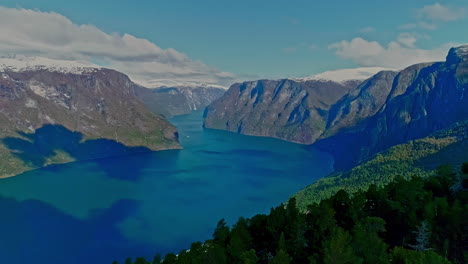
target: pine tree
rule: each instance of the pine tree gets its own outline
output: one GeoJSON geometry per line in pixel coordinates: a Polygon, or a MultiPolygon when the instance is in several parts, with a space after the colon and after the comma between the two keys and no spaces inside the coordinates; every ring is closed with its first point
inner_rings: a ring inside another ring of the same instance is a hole
{"type": "Polygon", "coordinates": [[[413,233],[416,233],[416,244],[414,245],[410,245],[411,247],[417,251],[426,251],[430,249],[428,247],[431,234],[429,230],[429,226],[427,222],[425,221],[424,220],[418,228],[418,231],[413,233]]]}
{"type": "Polygon", "coordinates": [[[242,253],[241,257],[242,261],[243,264],[257,264],[259,259],[258,258],[254,249],[250,249],[252,250],[247,251],[243,253],[242,253]]]}
{"type": "Polygon", "coordinates": [[[278,249],[276,253],[276,254],[271,261],[271,264],[290,264],[292,260],[292,259],[288,254],[286,249],[286,245],[284,233],[282,232],[280,236],[280,239],[278,243],[278,249]]]}
{"type": "Polygon", "coordinates": [[[356,256],[351,245],[351,238],[348,232],[347,232],[341,228],[337,228],[336,230],[329,240],[324,243],[324,264],[358,264],[362,263],[362,259],[356,256]]]}
{"type": "Polygon", "coordinates": [[[156,254],[153,259],[152,264],[160,264],[162,260],[161,261],[161,256],[160,254],[156,254]]]}

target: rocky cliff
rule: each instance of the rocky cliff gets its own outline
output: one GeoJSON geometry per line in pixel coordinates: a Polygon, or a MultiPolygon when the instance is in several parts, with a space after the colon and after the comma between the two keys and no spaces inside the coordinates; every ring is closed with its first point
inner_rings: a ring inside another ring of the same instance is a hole
{"type": "Polygon", "coordinates": [[[235,84],[219,99],[214,102],[206,109],[204,126],[208,128],[223,129],[249,135],[266,136],[278,138],[300,143],[311,144],[325,131],[330,108],[343,96],[358,85],[359,81],[351,81],[339,82],[324,80],[310,80],[300,81],[285,79],[283,80],[264,80],[247,82],[235,84]]]}
{"type": "Polygon", "coordinates": [[[325,136],[317,142],[318,146],[334,154],[336,158],[336,167],[341,168],[348,168],[378,152],[394,145],[403,143],[410,140],[424,137],[434,132],[448,127],[454,123],[468,119],[468,99],[465,93],[468,87],[468,46],[450,49],[446,62],[413,65],[398,73],[390,83],[392,88],[385,102],[376,114],[368,117],[357,126],[350,126],[340,133],[335,134],[330,137],[325,136]]]}
{"type": "Polygon", "coordinates": [[[399,72],[383,71],[360,83],[343,83],[316,81],[309,84],[289,80],[249,82],[233,85],[225,95],[207,108],[205,126],[209,128],[223,129],[251,135],[268,136],[296,142],[315,145],[333,154],[336,158],[336,165],[338,169],[348,168],[378,152],[391,146],[422,137],[460,121],[468,119],[468,98],[465,94],[468,84],[468,45],[450,49],[446,62],[424,63],[411,66],[399,72]]]}
{"type": "Polygon", "coordinates": [[[164,117],[151,113],[148,108],[136,98],[137,86],[125,75],[114,70],[95,68],[61,68],[33,67],[19,68],[0,65],[0,116],[0,177],[11,176],[33,168],[75,160],[119,155],[131,150],[158,150],[179,148],[177,130],[164,117]],[[102,151],[95,147],[93,151],[81,151],[79,155],[75,155],[78,147],[91,140],[105,139],[119,147],[119,153],[102,151]],[[25,158],[25,154],[35,156],[34,160],[25,158]],[[62,137],[59,145],[56,141],[57,137],[62,137]],[[56,138],[50,136],[56,134],[56,138]]]}

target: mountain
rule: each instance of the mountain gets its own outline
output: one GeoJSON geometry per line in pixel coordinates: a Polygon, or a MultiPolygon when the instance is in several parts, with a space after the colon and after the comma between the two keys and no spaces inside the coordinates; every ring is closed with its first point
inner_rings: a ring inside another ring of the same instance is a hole
{"type": "Polygon", "coordinates": [[[192,87],[183,86],[179,87],[165,87],[150,89],[143,87],[138,87],[136,90],[136,95],[149,109],[155,113],[159,113],[168,118],[177,115],[188,114],[194,111],[203,109],[214,101],[222,96],[226,91],[225,89],[207,86],[198,86],[192,87]]]}
{"type": "Polygon", "coordinates": [[[209,128],[223,129],[251,135],[268,136],[305,144],[313,144],[335,156],[335,169],[348,169],[376,153],[394,145],[403,143],[410,140],[424,137],[438,130],[446,128],[458,121],[468,119],[468,97],[464,93],[468,85],[468,45],[450,49],[445,62],[423,63],[411,66],[399,72],[382,71],[362,82],[354,81],[352,86],[342,82],[314,80],[300,82],[287,80],[279,81],[259,81],[233,85],[225,95],[207,108],[205,126],[209,128]],[[313,82],[314,86],[310,87],[303,84],[313,82]]]}
{"type": "MultiPolygon", "coordinates": [[[[384,103],[375,115],[371,115],[363,120],[356,119],[351,125],[341,129],[338,133],[333,134],[334,127],[332,123],[327,129],[331,133],[323,135],[321,139],[316,142],[316,146],[332,153],[335,157],[335,167],[339,169],[347,169],[378,152],[391,146],[403,143],[413,139],[422,138],[434,132],[448,127],[457,122],[468,119],[468,98],[464,93],[468,86],[468,45],[450,49],[445,62],[425,63],[411,66],[398,73],[393,80],[389,79],[390,91],[384,103]]],[[[353,112],[358,116],[367,108],[361,107],[353,112]]],[[[373,101],[369,101],[364,105],[369,106],[373,101]]],[[[361,92],[364,88],[359,86],[361,92]]]]}
{"type": "Polygon", "coordinates": [[[0,177],[12,176],[27,170],[57,163],[125,154],[130,151],[143,151],[179,148],[177,129],[163,117],[152,113],[148,109],[136,96],[138,86],[122,73],[108,69],[91,67],[77,63],[34,58],[19,58],[12,57],[0,59],[0,157],[0,177]]]}
{"type": "Polygon", "coordinates": [[[410,179],[414,177],[428,177],[437,174],[437,166],[449,164],[456,168],[465,161],[468,156],[468,121],[462,121],[450,127],[436,132],[424,138],[414,140],[394,146],[375,155],[351,169],[341,172],[336,172],[308,186],[296,194],[294,196],[300,209],[305,210],[308,205],[327,199],[335,194],[340,190],[344,190],[349,193],[354,193],[367,190],[372,184],[382,187],[392,182],[399,177],[410,179]]]}
{"type": "Polygon", "coordinates": [[[324,132],[330,108],[343,96],[358,85],[359,81],[354,80],[341,82],[322,80],[312,80],[298,81],[285,79],[283,80],[261,80],[234,84],[221,98],[215,101],[206,109],[204,125],[206,128],[223,129],[249,135],[266,136],[278,138],[301,143],[309,144],[313,142],[324,132]]]}
{"type": "Polygon", "coordinates": [[[391,71],[392,69],[385,68],[381,67],[361,67],[359,68],[343,69],[328,71],[322,73],[307,77],[298,79],[294,79],[299,81],[316,80],[327,80],[331,81],[340,82],[351,80],[364,80],[369,78],[381,71],[391,71]]]}

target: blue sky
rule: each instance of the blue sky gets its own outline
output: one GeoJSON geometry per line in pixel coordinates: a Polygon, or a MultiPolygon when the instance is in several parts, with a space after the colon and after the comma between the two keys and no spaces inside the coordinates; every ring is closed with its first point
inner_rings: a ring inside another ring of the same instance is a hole
{"type": "Polygon", "coordinates": [[[155,1],[145,0],[135,1],[83,0],[79,1],[41,0],[24,0],[18,1],[2,0],[0,5],[5,7],[32,9],[43,12],[57,12],[78,25],[90,24],[107,33],[128,34],[151,41],[163,49],[171,48],[218,71],[231,73],[241,78],[265,77],[270,78],[307,76],[327,70],[365,66],[380,66],[394,68],[421,60],[439,58],[442,52],[452,45],[468,43],[468,0],[434,1],[415,0],[371,1],[343,1],[333,0],[323,1],[243,0],[233,1],[209,0],[187,1],[173,0],[155,1]],[[410,60],[405,59],[414,51],[418,55],[410,60]],[[395,49],[394,44],[400,45],[402,49],[395,49]],[[365,53],[376,48],[375,53],[365,53]],[[401,60],[394,53],[400,54],[401,60]]]}

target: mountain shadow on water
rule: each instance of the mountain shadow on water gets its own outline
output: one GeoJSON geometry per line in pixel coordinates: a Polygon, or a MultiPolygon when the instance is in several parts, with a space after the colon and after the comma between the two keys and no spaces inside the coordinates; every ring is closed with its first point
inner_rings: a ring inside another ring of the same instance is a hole
{"type": "Polygon", "coordinates": [[[139,153],[151,152],[150,148],[142,147],[129,147],[117,141],[108,139],[92,139],[86,140],[83,134],[72,131],[60,125],[55,125],[47,124],[38,129],[33,133],[28,133],[17,131],[19,137],[7,137],[2,140],[3,144],[18,158],[33,168],[39,168],[58,163],[64,163],[68,161],[73,161],[96,160],[96,162],[108,176],[125,180],[138,180],[140,172],[146,165],[149,159],[143,155],[138,159],[132,159],[132,162],[128,162],[122,163],[106,161],[106,158],[122,156],[139,153]],[[51,162],[52,158],[59,162],[51,162]]]}
{"type": "Polygon", "coordinates": [[[104,208],[86,219],[75,218],[42,201],[34,200],[18,201],[14,199],[0,196],[0,206],[4,212],[9,212],[0,219],[0,231],[3,237],[0,243],[0,262],[13,264],[30,263],[49,263],[53,264],[64,263],[72,264],[87,263],[110,263],[116,254],[122,258],[130,253],[141,254],[142,248],[152,254],[152,250],[143,245],[137,244],[130,246],[130,242],[120,230],[117,225],[140,208],[138,202],[131,200],[118,200],[108,208],[104,208]]]}

